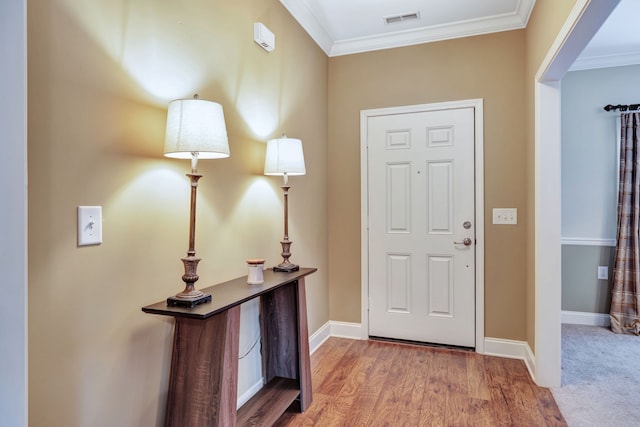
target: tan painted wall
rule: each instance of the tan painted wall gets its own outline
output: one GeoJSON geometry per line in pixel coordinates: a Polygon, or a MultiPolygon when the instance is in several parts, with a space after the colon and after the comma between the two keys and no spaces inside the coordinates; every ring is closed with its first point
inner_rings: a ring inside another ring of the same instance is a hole
{"type": "Polygon", "coordinates": [[[528,216],[532,219],[528,225],[526,234],[527,242],[527,341],[532,350],[535,351],[535,245],[535,226],[534,222],[535,202],[535,182],[534,169],[535,165],[534,148],[534,136],[535,77],[546,55],[575,4],[577,0],[537,0],[533,11],[526,29],[526,86],[525,90],[526,102],[527,149],[526,153],[527,161],[527,183],[526,187],[528,216]]]}
{"type": "Polygon", "coordinates": [[[501,33],[333,58],[329,61],[329,155],[330,315],[332,320],[361,322],[360,225],[360,110],[376,108],[478,98],[484,98],[485,188],[485,232],[486,236],[485,279],[485,329],[487,337],[526,340],[526,269],[526,253],[525,234],[528,221],[526,209],[526,167],[524,77],[525,73],[524,30],[501,33]],[[491,224],[491,210],[495,207],[515,207],[519,209],[518,226],[495,226],[491,224]]]}
{"type": "Polygon", "coordinates": [[[172,326],[171,320],[141,313],[140,308],[182,290],[180,260],[187,251],[189,162],[163,158],[162,153],[167,102],[199,92],[200,96],[223,104],[231,148],[230,159],[201,161],[196,246],[201,259],[199,288],[246,274],[245,258],[266,257],[268,266],[278,262],[282,232],[282,195],[280,178],[262,176],[265,141],[284,132],[303,140],[308,175],[291,179],[290,232],[294,262],[320,268],[308,281],[309,328],[312,333],[329,320],[327,234],[327,58],[277,0],[194,0],[187,2],[104,0],[30,0],[28,5],[29,103],[29,411],[30,426],[152,426],[161,424],[168,379],[172,326]],[[104,243],[100,246],[76,248],[76,206],[102,205],[104,218],[104,243]],[[276,34],[277,49],[269,55],[253,42],[253,22],[262,21],[276,34]]]}

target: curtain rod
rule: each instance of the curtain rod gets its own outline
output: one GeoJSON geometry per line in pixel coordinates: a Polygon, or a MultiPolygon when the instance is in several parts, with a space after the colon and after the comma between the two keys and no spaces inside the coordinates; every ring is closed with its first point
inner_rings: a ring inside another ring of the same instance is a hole
{"type": "Polygon", "coordinates": [[[640,104],[622,105],[613,105],[609,104],[604,107],[605,112],[606,111],[615,111],[617,108],[621,111],[625,111],[629,110],[631,111],[635,111],[640,109],[640,104]]]}

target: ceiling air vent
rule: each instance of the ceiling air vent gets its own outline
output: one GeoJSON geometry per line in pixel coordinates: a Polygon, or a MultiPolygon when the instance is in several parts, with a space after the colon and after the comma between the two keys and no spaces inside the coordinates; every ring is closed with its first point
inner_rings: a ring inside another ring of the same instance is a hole
{"type": "Polygon", "coordinates": [[[388,17],[384,18],[386,24],[390,24],[402,22],[419,19],[419,14],[420,13],[416,12],[415,13],[411,13],[393,16],[388,17]]]}

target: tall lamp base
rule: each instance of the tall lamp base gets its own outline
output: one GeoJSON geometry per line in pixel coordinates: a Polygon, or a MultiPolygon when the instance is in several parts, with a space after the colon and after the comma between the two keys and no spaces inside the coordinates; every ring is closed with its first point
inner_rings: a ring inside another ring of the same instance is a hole
{"type": "Polygon", "coordinates": [[[273,271],[276,272],[290,272],[297,271],[299,270],[299,266],[295,264],[290,263],[286,262],[288,263],[282,263],[274,267],[273,266],[273,271]]]}
{"type": "Polygon", "coordinates": [[[176,306],[181,307],[192,308],[200,304],[212,301],[212,296],[209,294],[202,294],[201,296],[194,298],[182,298],[175,296],[167,298],[167,306],[176,306]]]}
{"type": "MultiPolygon", "coordinates": [[[[288,231],[288,216],[289,215],[285,214],[285,235],[282,241],[280,242],[282,246],[282,251],[281,255],[283,259],[281,263],[272,268],[274,272],[291,272],[299,270],[299,266],[290,262],[289,259],[291,255],[290,248],[292,244],[287,235],[288,231]]],[[[285,207],[288,206],[285,202],[285,207]]],[[[285,208],[285,213],[288,210],[285,208]]],[[[285,197],[285,201],[287,200],[285,197]]]]}

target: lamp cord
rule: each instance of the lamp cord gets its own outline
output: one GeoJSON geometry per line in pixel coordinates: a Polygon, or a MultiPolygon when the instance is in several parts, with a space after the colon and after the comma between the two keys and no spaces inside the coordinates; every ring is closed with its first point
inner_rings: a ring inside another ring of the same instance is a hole
{"type": "Polygon", "coordinates": [[[260,340],[260,335],[259,333],[257,337],[249,349],[244,353],[237,358],[240,360],[248,356],[255,347],[260,340]]]}

